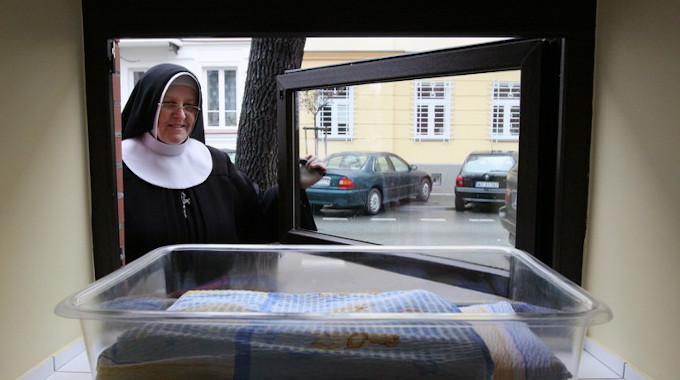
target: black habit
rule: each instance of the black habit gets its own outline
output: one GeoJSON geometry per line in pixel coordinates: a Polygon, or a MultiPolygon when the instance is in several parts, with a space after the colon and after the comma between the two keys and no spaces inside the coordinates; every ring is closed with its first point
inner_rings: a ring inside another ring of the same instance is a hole
{"type": "MultiPolygon", "coordinates": [[[[196,243],[268,243],[278,240],[278,187],[262,191],[248,178],[236,169],[225,152],[207,146],[212,160],[212,170],[203,182],[187,188],[168,188],[151,184],[133,172],[126,163],[125,150],[123,154],[125,253],[127,263],[156,248],[171,244],[196,243]]],[[[170,80],[179,73],[186,73],[195,78],[188,70],[180,66],[164,64],[151,68],[135,87],[123,111],[123,140],[135,138],[152,130],[161,98],[170,80]]],[[[190,137],[204,144],[204,132],[200,111],[190,137]]],[[[309,206],[305,204],[303,210],[307,228],[315,229],[309,206]]],[[[197,90],[200,95],[200,86],[197,81],[197,90]]]]}

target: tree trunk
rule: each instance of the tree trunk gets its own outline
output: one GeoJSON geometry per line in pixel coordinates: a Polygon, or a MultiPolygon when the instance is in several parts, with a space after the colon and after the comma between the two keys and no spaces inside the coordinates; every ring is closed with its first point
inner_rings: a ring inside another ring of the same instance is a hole
{"type": "Polygon", "coordinates": [[[278,137],[276,123],[277,114],[276,101],[276,75],[282,74],[286,70],[300,68],[304,52],[305,38],[252,38],[245,90],[239,124],[236,155],[237,167],[262,188],[269,188],[277,184],[278,146],[278,137]]]}

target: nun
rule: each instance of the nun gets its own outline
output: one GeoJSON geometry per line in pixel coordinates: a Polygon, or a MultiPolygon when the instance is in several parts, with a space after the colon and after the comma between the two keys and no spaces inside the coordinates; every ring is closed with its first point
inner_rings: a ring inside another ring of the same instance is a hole
{"type": "MultiPolygon", "coordinates": [[[[183,66],[162,64],[149,69],[136,85],[122,113],[122,147],[124,194],[125,245],[125,261],[129,263],[155,248],[172,244],[205,243],[269,243],[278,240],[278,191],[277,187],[262,190],[245,175],[238,171],[226,153],[205,144],[201,107],[201,88],[197,77],[183,66]]],[[[305,228],[315,230],[311,210],[303,193],[303,208],[305,228]]],[[[315,156],[309,156],[305,167],[311,171],[325,172],[325,164],[315,156]]],[[[301,178],[301,188],[305,189],[321,178],[321,174],[301,178]]]]}

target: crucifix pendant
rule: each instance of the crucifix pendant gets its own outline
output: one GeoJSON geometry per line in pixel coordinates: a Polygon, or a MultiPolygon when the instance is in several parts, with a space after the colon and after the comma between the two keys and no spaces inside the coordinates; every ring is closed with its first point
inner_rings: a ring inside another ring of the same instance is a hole
{"type": "Polygon", "coordinates": [[[185,219],[188,218],[187,215],[186,205],[189,204],[190,204],[191,200],[188,198],[184,192],[181,192],[181,200],[182,204],[183,212],[185,219]]]}

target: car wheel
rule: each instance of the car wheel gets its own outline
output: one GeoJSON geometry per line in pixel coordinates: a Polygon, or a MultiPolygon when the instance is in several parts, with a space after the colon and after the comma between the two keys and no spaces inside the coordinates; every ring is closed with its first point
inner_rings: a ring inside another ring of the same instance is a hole
{"type": "Polygon", "coordinates": [[[427,201],[429,198],[431,191],[431,185],[429,181],[425,179],[421,182],[421,183],[418,194],[417,193],[416,199],[419,201],[427,201]]]}
{"type": "Polygon", "coordinates": [[[367,214],[371,215],[375,215],[379,213],[382,207],[382,195],[378,189],[373,188],[369,192],[366,201],[364,209],[367,214]]]}
{"type": "Polygon", "coordinates": [[[464,211],[465,209],[465,201],[461,198],[457,196],[455,198],[455,207],[456,211],[464,211]]]}

